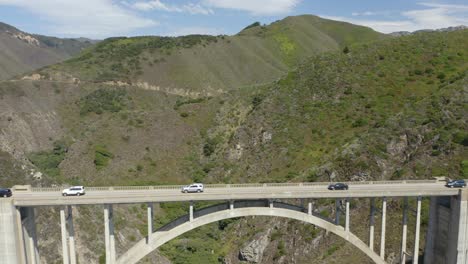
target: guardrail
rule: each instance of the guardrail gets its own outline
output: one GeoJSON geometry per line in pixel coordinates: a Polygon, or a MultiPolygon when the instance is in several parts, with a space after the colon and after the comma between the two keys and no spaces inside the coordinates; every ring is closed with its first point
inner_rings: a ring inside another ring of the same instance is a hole
{"type": "MultiPolygon", "coordinates": [[[[203,186],[207,189],[222,188],[254,188],[277,187],[291,187],[314,186],[326,186],[330,184],[330,182],[305,182],[301,183],[257,183],[235,184],[207,184],[203,186]]],[[[97,187],[85,187],[87,191],[103,191],[126,190],[130,191],[135,190],[172,190],[181,189],[184,185],[161,185],[157,186],[119,186],[97,187]]],[[[442,182],[438,180],[399,180],[397,181],[361,181],[343,182],[349,185],[363,185],[386,184],[430,184],[442,182]]],[[[15,186],[12,188],[16,191],[48,192],[60,192],[66,187],[45,187],[15,186]]]]}

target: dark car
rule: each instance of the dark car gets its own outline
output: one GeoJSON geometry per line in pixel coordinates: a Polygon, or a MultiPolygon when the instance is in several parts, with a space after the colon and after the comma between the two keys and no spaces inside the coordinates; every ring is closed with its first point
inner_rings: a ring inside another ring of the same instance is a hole
{"type": "Polygon", "coordinates": [[[10,189],[0,188],[0,197],[11,197],[12,195],[12,193],[10,189]]]}
{"type": "Polygon", "coordinates": [[[328,187],[329,190],[348,190],[348,188],[349,188],[347,184],[343,183],[333,183],[335,184],[330,184],[328,187]]]}
{"type": "Polygon", "coordinates": [[[462,188],[466,187],[466,183],[465,180],[454,180],[447,182],[446,187],[452,188],[456,187],[458,188],[462,188]]]}

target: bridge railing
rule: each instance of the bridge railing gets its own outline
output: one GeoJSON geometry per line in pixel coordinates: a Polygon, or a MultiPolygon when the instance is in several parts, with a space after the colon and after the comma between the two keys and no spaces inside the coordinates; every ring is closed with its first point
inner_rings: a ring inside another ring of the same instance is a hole
{"type": "MultiPolygon", "coordinates": [[[[207,189],[228,188],[253,188],[276,187],[293,187],[322,186],[326,186],[330,184],[330,182],[305,182],[301,183],[254,183],[232,184],[207,184],[203,186],[207,189]]],[[[118,191],[123,190],[127,191],[152,190],[180,190],[184,185],[159,185],[157,186],[118,186],[96,187],[85,187],[85,191],[118,191]]],[[[441,182],[437,180],[391,180],[389,181],[360,181],[344,182],[349,185],[355,185],[392,184],[431,184],[441,182]]],[[[50,192],[60,192],[66,187],[27,187],[22,186],[16,189],[13,187],[15,191],[50,192]]]]}

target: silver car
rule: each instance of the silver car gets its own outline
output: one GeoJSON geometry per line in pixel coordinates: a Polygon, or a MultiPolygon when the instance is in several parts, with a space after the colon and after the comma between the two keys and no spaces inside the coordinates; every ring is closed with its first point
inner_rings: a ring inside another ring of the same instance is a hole
{"type": "Polygon", "coordinates": [[[183,186],[181,190],[184,193],[202,192],[204,191],[204,187],[203,184],[199,183],[195,183],[185,186],[183,186]]]}

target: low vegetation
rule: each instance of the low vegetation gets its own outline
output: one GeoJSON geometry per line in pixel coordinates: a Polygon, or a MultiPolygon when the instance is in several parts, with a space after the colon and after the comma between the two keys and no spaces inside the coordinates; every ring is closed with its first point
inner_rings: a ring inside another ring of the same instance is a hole
{"type": "Polygon", "coordinates": [[[56,178],[60,176],[60,170],[59,166],[64,159],[66,154],[68,150],[67,144],[63,141],[55,141],[53,145],[53,149],[50,151],[42,151],[28,154],[29,161],[33,164],[43,173],[56,178]]]}

